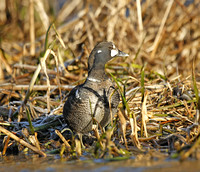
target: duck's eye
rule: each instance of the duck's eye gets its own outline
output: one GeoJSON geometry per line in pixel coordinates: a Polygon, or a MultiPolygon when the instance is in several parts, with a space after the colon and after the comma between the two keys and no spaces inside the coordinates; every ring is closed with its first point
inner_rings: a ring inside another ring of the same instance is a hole
{"type": "Polygon", "coordinates": [[[118,54],[118,50],[114,49],[112,49],[111,52],[111,57],[113,57],[118,54]]]}
{"type": "Polygon", "coordinates": [[[102,51],[103,50],[98,50],[97,53],[101,53],[102,51]]]}

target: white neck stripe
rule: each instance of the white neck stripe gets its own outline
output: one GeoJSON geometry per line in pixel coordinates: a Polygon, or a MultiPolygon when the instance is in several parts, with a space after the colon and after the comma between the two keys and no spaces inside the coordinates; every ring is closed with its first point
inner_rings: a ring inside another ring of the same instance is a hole
{"type": "Polygon", "coordinates": [[[89,78],[88,76],[87,80],[94,82],[102,82],[100,80],[93,78],[89,78]]]}

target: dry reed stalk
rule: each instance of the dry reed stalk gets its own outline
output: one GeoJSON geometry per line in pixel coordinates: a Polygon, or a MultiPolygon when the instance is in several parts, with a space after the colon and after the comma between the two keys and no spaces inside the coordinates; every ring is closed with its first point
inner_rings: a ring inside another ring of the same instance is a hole
{"type": "Polygon", "coordinates": [[[184,105],[187,111],[189,119],[190,118],[194,117],[193,116],[191,112],[191,108],[190,110],[187,103],[184,99],[184,105]]]}
{"type": "Polygon", "coordinates": [[[41,0],[34,0],[36,8],[35,8],[37,11],[41,19],[41,21],[43,25],[45,32],[47,31],[50,24],[49,23],[49,18],[44,8],[44,6],[41,0]]]}
{"type": "MultiPolygon", "coordinates": [[[[4,51],[0,49],[0,60],[2,64],[0,65],[4,65],[6,70],[9,74],[12,74],[13,72],[12,68],[10,66],[5,57],[5,55],[4,51]]],[[[2,76],[1,78],[3,79],[2,76]]],[[[1,69],[3,69],[2,67],[1,69]]]]}
{"type": "Polygon", "coordinates": [[[107,33],[106,37],[107,41],[112,41],[114,40],[115,32],[114,33],[115,25],[116,25],[118,21],[118,17],[116,16],[114,16],[113,15],[115,14],[117,10],[117,8],[116,8],[113,6],[112,6],[110,14],[112,16],[113,16],[113,17],[108,20],[107,23],[107,33]]]}
{"type": "MultiPolygon", "coordinates": [[[[57,70],[56,76],[57,84],[58,86],[61,99],[62,99],[61,89],[60,78],[59,80],[60,76],[59,74],[58,59],[61,63],[61,64],[65,70],[64,71],[66,72],[65,66],[64,65],[61,59],[62,59],[60,56],[59,60],[56,54],[56,53],[53,52],[52,54],[54,57],[56,64],[56,72],[57,70]]],[[[54,30],[56,33],[56,37],[59,41],[64,49],[66,49],[66,48],[65,44],[60,35],[57,31],[55,27],[55,25],[53,25],[54,30]]],[[[58,50],[59,52],[59,49],[58,50]]],[[[58,54],[59,56],[59,53],[58,54]]]]}
{"type": "Polygon", "coordinates": [[[15,135],[9,131],[0,126],[0,131],[4,133],[5,134],[18,142],[24,146],[28,148],[42,156],[46,157],[46,154],[35,147],[26,142],[15,135]]]}
{"type": "Polygon", "coordinates": [[[56,79],[59,91],[60,99],[61,100],[62,100],[62,96],[61,87],[60,78],[58,64],[58,60],[56,56],[57,61],[56,59],[56,64],[57,72],[56,79]]]}
{"type": "Polygon", "coordinates": [[[4,80],[4,75],[3,68],[1,66],[2,64],[0,62],[0,81],[4,80]]]}
{"type": "Polygon", "coordinates": [[[8,146],[8,144],[10,140],[10,136],[6,136],[6,137],[3,150],[2,153],[3,156],[6,155],[6,151],[8,146]]]}
{"type": "Polygon", "coordinates": [[[80,140],[76,139],[75,140],[75,146],[77,147],[75,147],[77,155],[80,156],[82,155],[81,147],[81,143],[80,140]]]}
{"type": "Polygon", "coordinates": [[[69,150],[71,150],[71,147],[68,142],[58,130],[55,130],[55,132],[60,138],[64,143],[65,145],[68,149],[69,150]]]}
{"type": "Polygon", "coordinates": [[[89,21],[89,19],[85,19],[85,25],[87,33],[87,35],[89,43],[90,50],[92,50],[94,46],[94,41],[91,29],[89,21]]]}
{"type": "Polygon", "coordinates": [[[35,54],[35,29],[34,14],[34,0],[29,0],[29,19],[30,35],[30,53],[33,57],[35,54]]]}
{"type": "Polygon", "coordinates": [[[109,104],[110,116],[111,122],[111,126],[113,126],[113,115],[116,115],[112,113],[111,102],[111,100],[113,95],[116,91],[117,90],[113,90],[109,97],[109,101],[108,99],[109,104]]]}
{"type": "Polygon", "coordinates": [[[100,145],[103,149],[103,145],[101,140],[100,139],[100,135],[98,129],[98,125],[94,125],[93,124],[92,129],[94,132],[95,136],[99,142],[100,145]]]}
{"type": "Polygon", "coordinates": [[[170,0],[169,2],[166,10],[160,25],[158,32],[156,36],[153,44],[152,47],[149,48],[148,51],[152,51],[151,54],[151,58],[154,58],[159,44],[161,40],[162,33],[166,22],[170,11],[173,4],[174,0],[170,0]]]}
{"type": "MultiPolygon", "coordinates": [[[[141,142],[149,141],[157,138],[159,137],[156,135],[152,136],[151,136],[143,138],[141,137],[137,139],[141,142]]],[[[156,128],[156,130],[157,130],[157,129],[156,128]]]]}
{"type": "MultiPolygon", "coordinates": [[[[30,85],[19,85],[8,83],[6,84],[0,84],[0,89],[4,89],[16,91],[26,90],[30,90],[30,85]]],[[[33,85],[31,91],[35,90],[33,91],[43,91],[48,89],[49,87],[46,85],[33,85]]],[[[67,85],[62,85],[59,87],[63,90],[67,90],[69,91],[73,89],[74,87],[75,86],[67,85]]],[[[58,89],[58,86],[56,85],[50,85],[50,89],[52,90],[54,89],[58,89]]]]}
{"type": "Polygon", "coordinates": [[[100,37],[103,37],[104,35],[103,31],[99,25],[98,21],[96,19],[94,14],[93,14],[90,10],[88,14],[95,28],[98,32],[100,37]]]}
{"type": "Polygon", "coordinates": [[[38,141],[37,137],[37,133],[35,131],[35,135],[30,135],[29,137],[29,141],[35,146],[37,146],[35,147],[39,150],[41,150],[39,141],[38,141]]]}
{"type": "Polygon", "coordinates": [[[66,49],[66,47],[64,42],[62,38],[61,37],[61,36],[57,30],[54,24],[53,23],[53,28],[56,34],[56,38],[58,39],[64,49],[66,49]]]}
{"type": "Polygon", "coordinates": [[[192,17],[191,16],[186,7],[183,3],[178,0],[175,0],[176,2],[183,10],[187,15],[188,17],[192,17]]]}
{"type": "Polygon", "coordinates": [[[62,111],[64,104],[63,103],[61,104],[56,108],[53,109],[49,114],[49,116],[57,114],[62,113],[62,111]]]}
{"type": "MultiPolygon", "coordinates": [[[[42,67],[44,72],[46,76],[47,82],[47,104],[48,114],[50,111],[50,84],[49,77],[47,73],[46,67],[46,63],[45,63],[47,58],[50,54],[54,56],[56,63],[57,68],[57,72],[59,72],[58,69],[58,60],[56,55],[52,50],[48,49],[47,49],[47,51],[46,51],[44,56],[42,57],[40,62],[41,66],[42,67]]],[[[61,90],[61,87],[59,83],[58,84],[58,89],[61,90]]]]}
{"type": "Polygon", "coordinates": [[[142,16],[141,4],[141,0],[136,0],[137,8],[138,22],[140,32],[141,31],[143,31],[143,27],[142,16]]]}
{"type": "Polygon", "coordinates": [[[74,27],[74,25],[78,23],[81,19],[83,17],[87,14],[87,10],[86,9],[82,9],[84,10],[79,11],[75,18],[72,20],[66,23],[65,23],[58,27],[58,29],[57,29],[60,34],[67,32],[65,31],[67,30],[74,27]]]}
{"type": "Polygon", "coordinates": [[[1,0],[0,3],[0,24],[4,24],[5,23],[7,19],[6,12],[6,0],[1,0]]]}
{"type": "Polygon", "coordinates": [[[144,99],[142,103],[142,109],[141,116],[142,114],[141,121],[141,134],[143,134],[142,130],[143,132],[144,130],[144,136],[147,137],[148,137],[148,136],[146,125],[146,121],[148,120],[147,107],[146,106],[148,93],[147,90],[144,95],[144,99]]]}
{"type": "Polygon", "coordinates": [[[36,69],[32,78],[29,85],[28,89],[26,93],[26,95],[24,99],[23,104],[26,104],[30,95],[31,91],[32,93],[33,87],[34,85],[39,73],[41,69],[41,65],[40,64],[36,67],[38,68],[36,69]]]}
{"type": "MultiPolygon", "coordinates": [[[[58,51],[58,59],[59,63],[62,68],[63,71],[64,69],[64,72],[65,76],[69,75],[70,77],[70,73],[66,70],[63,59],[61,55],[60,49],[58,49],[57,53],[58,51]]],[[[57,69],[56,73],[60,72],[59,71],[59,69],[57,69]]]]}
{"type": "Polygon", "coordinates": [[[38,135],[36,131],[34,134],[35,134],[36,146],[39,150],[41,150],[40,145],[40,143],[38,139],[38,135]]]}
{"type": "Polygon", "coordinates": [[[187,151],[181,155],[181,161],[186,160],[184,159],[188,158],[193,152],[194,154],[199,147],[200,143],[200,137],[198,137],[198,138],[188,151],[187,151]]]}
{"type": "Polygon", "coordinates": [[[71,1],[66,1],[66,2],[63,6],[63,7],[60,11],[57,17],[57,22],[62,23],[72,12],[76,7],[78,7],[79,4],[80,6],[81,0],[72,0],[74,1],[69,2],[71,1]]]}
{"type": "Polygon", "coordinates": [[[46,51],[49,53],[45,53],[45,56],[41,58],[40,65],[41,63],[41,68],[42,68],[46,76],[47,87],[47,91],[46,96],[47,94],[46,98],[47,96],[47,109],[49,114],[50,110],[50,84],[49,77],[46,70],[46,66],[45,62],[48,55],[50,54],[51,50],[49,49],[46,51]]]}
{"type": "MultiPolygon", "coordinates": [[[[58,57],[56,56],[58,58],[59,64],[63,67],[64,71],[64,75],[61,75],[69,79],[79,80],[78,79],[80,78],[75,75],[72,75],[74,74],[68,72],[65,68],[64,63],[60,54],[59,49],[58,51],[58,57]]],[[[16,63],[13,67],[16,69],[26,69],[31,71],[31,72],[36,70],[37,68],[37,66],[24,64],[20,64],[16,63]]],[[[57,71],[50,69],[46,69],[48,74],[53,75],[58,75],[59,70],[57,68],[57,71]]],[[[44,73],[43,69],[41,69],[40,73],[44,73]]],[[[19,77],[15,77],[18,79],[20,79],[19,77]]],[[[21,77],[23,75],[19,76],[21,77]]],[[[27,73],[26,75],[28,75],[27,73]]]]}
{"type": "Polygon", "coordinates": [[[135,114],[131,114],[130,117],[129,121],[130,119],[131,130],[131,135],[132,141],[135,146],[140,149],[141,147],[140,143],[138,139],[137,126],[136,117],[135,119],[135,114]]]}
{"type": "Polygon", "coordinates": [[[30,109],[30,113],[33,119],[37,119],[39,117],[35,110],[33,105],[31,104],[33,103],[28,103],[28,105],[30,109]]]}
{"type": "Polygon", "coordinates": [[[94,13],[95,18],[97,18],[102,12],[104,5],[105,7],[106,1],[101,1],[99,6],[97,8],[95,12],[94,13]]]}
{"type": "Polygon", "coordinates": [[[193,57],[192,70],[192,74],[193,86],[196,99],[196,112],[195,119],[195,123],[199,124],[200,122],[200,112],[199,114],[200,108],[200,100],[199,95],[200,97],[199,92],[199,91],[197,87],[196,81],[195,66],[196,59],[194,58],[193,57]]]}
{"type": "Polygon", "coordinates": [[[126,149],[128,150],[127,140],[126,137],[126,120],[124,116],[121,111],[120,109],[118,112],[119,120],[120,118],[120,125],[121,123],[120,127],[122,132],[125,145],[126,149]]]}

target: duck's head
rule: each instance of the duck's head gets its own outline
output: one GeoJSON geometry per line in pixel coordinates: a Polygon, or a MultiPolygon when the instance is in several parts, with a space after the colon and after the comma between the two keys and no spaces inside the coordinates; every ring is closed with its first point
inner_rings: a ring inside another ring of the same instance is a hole
{"type": "Polygon", "coordinates": [[[89,72],[95,62],[96,65],[97,63],[100,64],[105,65],[105,63],[106,63],[110,60],[115,57],[125,57],[129,56],[129,55],[123,52],[116,48],[116,46],[111,42],[101,42],[95,46],[91,53],[89,57],[88,64],[88,68],[89,72]]]}

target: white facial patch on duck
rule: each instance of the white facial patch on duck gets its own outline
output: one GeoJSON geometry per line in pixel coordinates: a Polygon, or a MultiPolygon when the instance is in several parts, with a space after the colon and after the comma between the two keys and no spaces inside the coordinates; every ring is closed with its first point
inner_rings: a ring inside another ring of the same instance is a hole
{"type": "Polygon", "coordinates": [[[103,50],[98,50],[97,53],[101,53],[102,51],[103,50]]]}
{"type": "Polygon", "coordinates": [[[118,54],[118,50],[114,49],[112,49],[111,52],[111,57],[113,57],[118,54]]]}
{"type": "Polygon", "coordinates": [[[113,43],[112,46],[113,44],[113,49],[116,49],[116,47],[113,43]]]}

